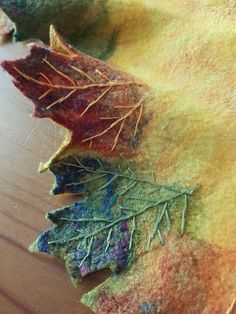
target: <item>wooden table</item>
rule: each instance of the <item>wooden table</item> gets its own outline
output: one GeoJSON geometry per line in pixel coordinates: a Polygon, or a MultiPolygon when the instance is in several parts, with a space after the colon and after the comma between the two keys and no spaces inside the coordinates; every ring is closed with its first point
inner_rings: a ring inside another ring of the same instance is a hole
{"type": "MultiPolygon", "coordinates": [[[[31,102],[27,99],[14,87],[9,76],[1,70],[0,75],[0,170],[1,177],[0,186],[0,242],[0,314],[36,313],[45,314],[72,314],[76,313],[83,314],[91,313],[87,308],[80,304],[80,298],[85,292],[90,290],[104,280],[108,274],[104,272],[88,276],[77,288],[73,287],[62,262],[56,259],[39,254],[33,254],[28,251],[28,247],[42,230],[47,229],[49,225],[44,216],[46,212],[70,203],[74,200],[71,196],[52,196],[48,194],[54,179],[50,173],[38,174],[37,169],[40,161],[46,161],[61,143],[63,131],[56,126],[49,120],[37,120],[30,117],[33,110],[31,102]]],[[[14,44],[2,41],[0,48],[0,60],[17,58],[26,54],[27,49],[26,44],[20,43],[14,44]]]]}

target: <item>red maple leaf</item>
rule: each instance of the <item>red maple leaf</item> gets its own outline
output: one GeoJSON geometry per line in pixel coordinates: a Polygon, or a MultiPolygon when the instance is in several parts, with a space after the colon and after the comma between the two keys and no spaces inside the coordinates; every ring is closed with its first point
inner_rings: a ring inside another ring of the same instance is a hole
{"type": "Polygon", "coordinates": [[[79,147],[96,151],[108,155],[116,155],[123,154],[130,157],[138,144],[142,127],[146,121],[143,110],[147,88],[130,75],[115,69],[103,62],[79,52],[68,54],[54,51],[46,47],[32,45],[30,53],[26,58],[14,61],[4,61],[1,66],[12,75],[14,83],[26,96],[32,100],[35,106],[34,116],[41,118],[48,117],[71,131],[71,139],[66,149],[79,147]]]}

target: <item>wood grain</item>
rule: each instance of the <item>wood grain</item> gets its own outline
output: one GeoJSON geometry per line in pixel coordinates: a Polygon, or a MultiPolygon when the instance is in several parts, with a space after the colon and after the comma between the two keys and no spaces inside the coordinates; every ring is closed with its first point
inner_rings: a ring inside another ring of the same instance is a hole
{"type": "MultiPolygon", "coordinates": [[[[36,120],[30,117],[33,108],[29,100],[22,96],[13,85],[9,76],[1,70],[0,75],[0,170],[1,177],[0,186],[0,243],[0,314],[32,313],[45,314],[76,314],[87,314],[91,312],[80,303],[80,296],[100,283],[109,275],[106,271],[88,276],[78,288],[73,287],[65,270],[63,263],[56,259],[38,254],[33,254],[28,251],[28,247],[36,237],[40,231],[49,227],[48,222],[43,218],[46,212],[74,201],[76,197],[62,196],[52,196],[48,194],[54,178],[48,173],[38,175],[37,170],[40,161],[46,161],[59,145],[61,141],[63,131],[48,120],[36,120]]],[[[25,43],[14,44],[2,41],[0,48],[0,60],[17,58],[26,54],[27,48],[25,43]]]]}

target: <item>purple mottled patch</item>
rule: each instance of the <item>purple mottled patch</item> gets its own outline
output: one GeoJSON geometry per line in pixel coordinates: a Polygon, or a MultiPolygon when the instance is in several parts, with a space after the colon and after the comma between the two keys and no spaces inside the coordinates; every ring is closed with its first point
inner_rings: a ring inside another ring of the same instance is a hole
{"type": "Polygon", "coordinates": [[[48,230],[47,230],[41,233],[39,237],[37,242],[38,250],[41,252],[45,253],[49,253],[49,251],[48,238],[50,233],[50,229],[48,230]]]}
{"type": "Polygon", "coordinates": [[[123,221],[120,223],[120,230],[124,232],[128,230],[128,227],[127,222],[123,221]]]}

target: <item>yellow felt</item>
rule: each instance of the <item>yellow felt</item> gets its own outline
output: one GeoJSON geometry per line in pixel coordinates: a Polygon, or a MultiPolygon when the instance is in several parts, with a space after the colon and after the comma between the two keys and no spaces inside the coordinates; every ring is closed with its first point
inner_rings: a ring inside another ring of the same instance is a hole
{"type": "MultiPolygon", "coordinates": [[[[113,54],[108,62],[138,77],[151,87],[153,99],[146,104],[145,110],[152,113],[152,118],[144,129],[138,153],[134,156],[134,162],[145,168],[154,170],[161,181],[176,182],[186,186],[198,186],[194,199],[193,212],[188,214],[187,231],[195,236],[223,249],[236,249],[235,229],[236,221],[236,174],[236,141],[235,137],[236,123],[235,107],[236,93],[236,30],[235,26],[236,8],[234,1],[218,0],[145,0],[117,1],[109,0],[107,6],[112,27],[119,29],[113,54]]],[[[61,150],[59,155],[53,157],[52,161],[65,157],[65,151],[61,150]]],[[[66,156],[76,152],[66,151],[66,156]]],[[[48,168],[47,164],[42,166],[41,170],[48,168]]]]}
{"type": "Polygon", "coordinates": [[[199,185],[196,198],[198,214],[194,214],[194,219],[188,222],[188,230],[196,236],[224,249],[236,249],[236,221],[236,117],[236,30],[235,25],[236,11],[235,2],[222,0],[214,1],[163,0],[155,1],[132,1],[119,1],[119,11],[112,0],[110,2],[111,18],[114,22],[122,24],[116,48],[110,62],[139,77],[152,87],[156,94],[156,98],[152,105],[155,112],[155,117],[145,129],[140,149],[136,161],[148,160],[160,179],[166,181],[178,181],[187,185],[199,185]]]}

